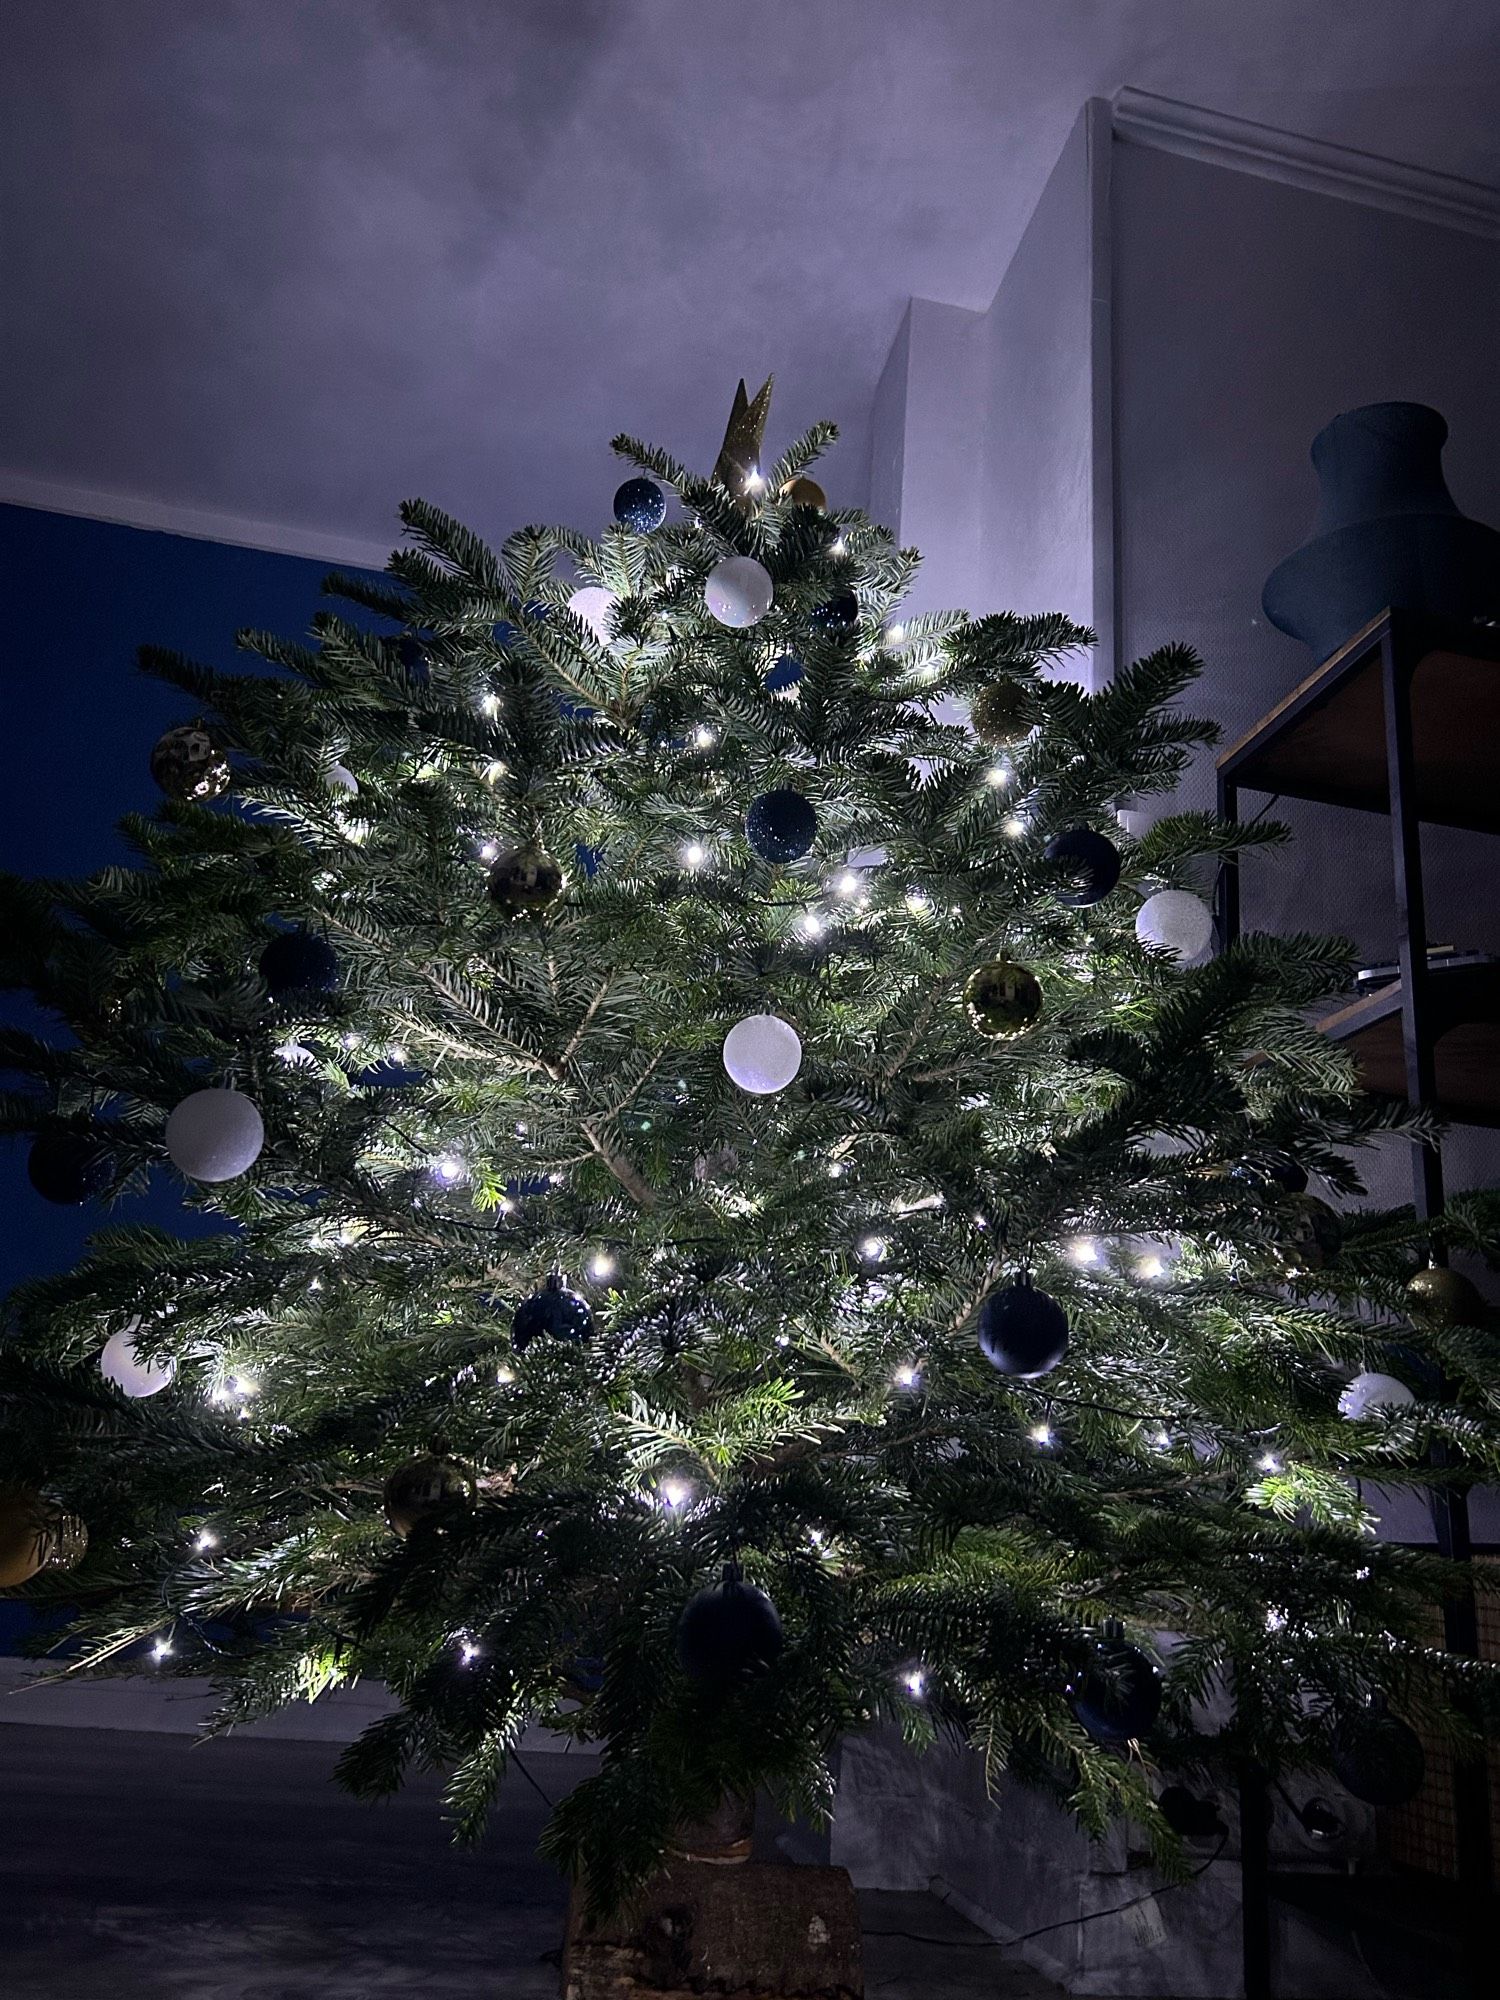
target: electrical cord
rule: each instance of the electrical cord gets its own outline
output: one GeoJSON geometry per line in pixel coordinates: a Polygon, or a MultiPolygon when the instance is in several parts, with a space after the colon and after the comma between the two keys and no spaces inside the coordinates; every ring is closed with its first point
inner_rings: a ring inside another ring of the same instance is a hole
{"type": "Polygon", "coordinates": [[[1213,1853],[1183,1880],[1141,1894],[1104,1909],[1058,1921],[1006,1939],[989,1938],[976,1940],[966,1940],[926,1936],[899,1929],[862,1929],[861,1936],[899,1938],[939,1948],[978,1949],[1003,1949],[1013,1947],[1049,1933],[1115,1915],[1195,1882],[1222,1857],[1229,1836],[1226,1832],[1213,1853]]]}

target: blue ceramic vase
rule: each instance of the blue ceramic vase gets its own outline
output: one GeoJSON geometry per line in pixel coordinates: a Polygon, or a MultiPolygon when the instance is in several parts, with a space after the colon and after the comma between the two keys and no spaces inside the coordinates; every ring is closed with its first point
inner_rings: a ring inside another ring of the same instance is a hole
{"type": "Polygon", "coordinates": [[[1262,606],[1271,624],[1306,643],[1321,662],[1389,605],[1458,622],[1500,615],[1500,533],[1461,514],[1447,488],[1440,459],[1448,425],[1435,409],[1416,403],[1393,402],[1364,406],[1337,416],[1316,436],[1310,453],[1322,487],[1312,538],[1275,568],[1264,587],[1262,606]]]}

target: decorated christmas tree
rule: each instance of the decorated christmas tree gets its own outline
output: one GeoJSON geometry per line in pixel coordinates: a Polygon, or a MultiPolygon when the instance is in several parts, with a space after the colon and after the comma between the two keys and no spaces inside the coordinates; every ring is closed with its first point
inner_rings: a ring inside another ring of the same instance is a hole
{"type": "Polygon", "coordinates": [[[1168,646],[1087,694],[1066,669],[1091,636],[1058,615],[896,618],[918,558],[809,477],[831,427],[762,462],[767,396],[742,393],[711,478],[623,437],[630,477],[600,538],[527,527],[497,550],[421,503],[382,583],[335,577],[309,646],[246,632],[260,667],[229,675],[147,649],[144,669],[182,691],[185,717],[150,760],[164,800],[125,824],[140,861],[79,883],[6,881],[0,954],[56,1032],[3,1034],[5,1127],[27,1138],[38,1197],[105,1206],[84,1261],[13,1296],[0,1359],[0,1583],[76,1616],[45,1639],[63,1670],[211,1674],[224,1726],[374,1675],[400,1700],[344,1756],[345,1781],[378,1796],[416,1765],[442,1768],[458,1828],[475,1833],[529,1722],[600,1747],[600,1768],[555,1811],[545,1843],[607,1905],[654,1870],[682,1826],[759,1789],[789,1812],[827,1812],[831,1746],[880,1718],[977,1746],[994,1783],[1042,1786],[1095,1830],[1128,1812],[1173,1866],[1176,1837],[1155,1796],[1250,1757],[1275,1770],[1332,1764],[1364,1796],[1408,1791],[1421,1766],[1413,1722],[1472,1746],[1494,1715],[1490,1676],[1432,1646],[1432,1606],[1462,1581],[1432,1555],[1376,1540],[1361,1481],[1469,1479],[1500,1471],[1497,1348],[1476,1291],[1444,1263],[1495,1241],[1493,1203],[1456,1200],[1439,1227],[1360,1205],[1359,1149],[1398,1126],[1308,1017],[1349,975],[1344,948],[1321,938],[1249,936],[1216,954],[1207,898],[1217,857],[1284,837],[1270,821],[1231,829],[1165,799],[1212,728],[1180,710],[1198,662],[1168,646]],[[183,1238],[106,1212],[161,1175],[222,1226],[183,1238]]]}

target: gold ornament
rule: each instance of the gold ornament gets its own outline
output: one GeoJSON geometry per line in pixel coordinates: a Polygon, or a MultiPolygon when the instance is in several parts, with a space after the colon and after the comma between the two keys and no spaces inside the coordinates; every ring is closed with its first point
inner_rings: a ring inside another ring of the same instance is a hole
{"type": "Polygon", "coordinates": [[[1026,691],[1022,683],[1013,679],[1002,679],[986,685],[977,692],[971,703],[971,725],[980,740],[994,748],[1014,748],[1028,736],[1033,725],[1026,712],[1026,691]]]}
{"type": "Polygon", "coordinates": [[[540,913],[556,901],[566,885],[566,875],[559,863],[537,844],[527,844],[504,849],[492,864],[488,879],[488,892],[492,901],[509,916],[540,913]]]}
{"type": "Polygon", "coordinates": [[[1433,1265],[1415,1272],[1405,1288],[1411,1315],[1439,1326],[1466,1325],[1476,1326],[1484,1324],[1487,1310],[1483,1297],[1467,1277],[1444,1266],[1433,1265]]]}
{"type": "Polygon", "coordinates": [[[21,1488],[8,1488],[0,1492],[0,1589],[14,1588],[27,1582],[48,1563],[53,1543],[54,1510],[33,1490],[21,1488]]]}
{"type": "Polygon", "coordinates": [[[1040,983],[1030,968],[1003,957],[980,966],[969,978],[962,994],[969,1021],[979,1034],[991,1039],[1008,1039],[1022,1034],[1036,1023],[1043,1011],[1043,995],[1040,983]]]}
{"type": "Polygon", "coordinates": [[[387,1522],[394,1533],[405,1540],[419,1523],[451,1507],[472,1505],[477,1487],[471,1474],[452,1460],[436,1455],[427,1455],[400,1465],[388,1476],[383,1489],[383,1501],[387,1522]]]}
{"type": "Polygon", "coordinates": [[[780,497],[787,504],[807,507],[820,511],[827,511],[827,496],[820,484],[805,474],[790,480],[782,489],[780,497]]]}
{"type": "Polygon", "coordinates": [[[764,437],[774,378],[769,376],[753,399],[748,398],[744,379],[738,384],[722,447],[712,475],[737,502],[753,497],[754,488],[747,494],[747,482],[760,476],[764,437]]]}

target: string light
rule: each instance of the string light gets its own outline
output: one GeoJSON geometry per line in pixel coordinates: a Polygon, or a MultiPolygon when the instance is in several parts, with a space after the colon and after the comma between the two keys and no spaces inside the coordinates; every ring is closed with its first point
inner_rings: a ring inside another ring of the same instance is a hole
{"type": "Polygon", "coordinates": [[[830,1179],[840,1179],[846,1171],[846,1166],[844,1162],[835,1160],[828,1163],[827,1174],[830,1179]]]}
{"type": "Polygon", "coordinates": [[[861,887],[861,878],[854,869],[846,869],[837,876],[832,886],[835,892],[846,897],[856,895],[861,887]]]}
{"type": "Polygon", "coordinates": [[[479,1645],[470,1639],[466,1638],[460,1641],[459,1652],[461,1663],[465,1665],[470,1665],[481,1656],[481,1649],[479,1645]]]}
{"type": "Polygon", "coordinates": [[[599,1282],[610,1280],[616,1273],[618,1268],[616,1260],[609,1252],[601,1250],[593,1255],[589,1264],[589,1274],[599,1282]]]}
{"type": "Polygon", "coordinates": [[[913,1363],[903,1363],[894,1370],[892,1380],[898,1388],[909,1390],[918,1387],[920,1376],[918,1368],[913,1363]]]}
{"type": "Polygon", "coordinates": [[[1028,830],[1028,822],[1024,817],[1018,814],[1012,814],[1005,819],[1002,824],[1002,830],[1007,837],[1013,839],[1022,837],[1028,830]]]}
{"type": "Polygon", "coordinates": [[[922,917],[931,912],[933,905],[931,897],[921,888],[911,888],[905,894],[904,899],[905,907],[913,917],[922,917]]]}
{"type": "Polygon", "coordinates": [[[758,468],[753,468],[746,476],[744,481],[743,490],[748,493],[760,493],[765,489],[766,481],[758,468]]]}
{"type": "Polygon", "coordinates": [[[1276,1453],[1267,1450],[1257,1459],[1257,1465],[1260,1470],[1268,1474],[1274,1474],[1282,1469],[1282,1462],[1276,1453]]]}
{"type": "Polygon", "coordinates": [[[682,851],[682,862],[684,867],[690,871],[695,871],[703,867],[707,859],[707,850],[701,842],[693,841],[686,845],[682,851]]]}
{"type": "Polygon", "coordinates": [[[447,1153],[438,1157],[431,1169],[434,1178],[444,1185],[452,1186],[464,1178],[465,1168],[463,1160],[455,1154],[447,1153]]]}
{"type": "Polygon", "coordinates": [[[166,1638],[159,1638],[152,1647],[153,1658],[159,1662],[173,1655],[174,1649],[170,1640],[166,1638]]]}
{"type": "Polygon", "coordinates": [[[928,1681],[925,1669],[921,1667],[915,1667],[905,1670],[901,1677],[903,1686],[914,1699],[920,1700],[924,1697],[927,1690],[928,1681]]]}
{"type": "Polygon", "coordinates": [[[799,921],[799,927],[804,935],[811,938],[821,935],[825,927],[823,921],[812,910],[803,913],[799,921]]]}
{"type": "Polygon", "coordinates": [[[1012,774],[1009,768],[1002,764],[997,764],[990,767],[985,774],[985,783],[993,789],[1002,789],[1010,783],[1012,774]]]}
{"type": "Polygon", "coordinates": [[[906,628],[904,624],[898,621],[891,624],[887,629],[885,635],[886,644],[892,647],[899,647],[904,641],[906,637],[906,628]]]}
{"type": "Polygon", "coordinates": [[[829,545],[829,555],[836,557],[842,557],[848,553],[848,545],[845,537],[841,534],[829,545]]]}
{"type": "Polygon", "coordinates": [[[694,746],[700,749],[712,748],[717,739],[715,730],[707,724],[700,724],[695,729],[693,735],[694,746]]]}
{"type": "Polygon", "coordinates": [[[1154,1280],[1163,1277],[1166,1268],[1163,1259],[1156,1255],[1149,1255],[1140,1260],[1137,1267],[1138,1275],[1144,1280],[1154,1280]]]}
{"type": "Polygon", "coordinates": [[[196,1536],[195,1546],[199,1552],[206,1552],[218,1546],[218,1538],[210,1531],[205,1529],[196,1536]]]}
{"type": "Polygon", "coordinates": [[[888,1246],[884,1239],[875,1235],[870,1235],[861,1240],[858,1246],[858,1254],[865,1262],[879,1262],[886,1254],[888,1246]]]}
{"type": "Polygon", "coordinates": [[[501,1364],[496,1371],[496,1381],[502,1387],[512,1385],[516,1379],[515,1370],[505,1364],[501,1364]]]}
{"type": "Polygon", "coordinates": [[[498,844],[493,841],[485,841],[479,849],[480,858],[487,862],[492,862],[497,858],[499,851],[498,844]]]}
{"type": "Polygon", "coordinates": [[[499,696],[492,691],[482,696],[479,706],[482,712],[488,717],[493,718],[498,716],[501,704],[499,696]]]}
{"type": "Polygon", "coordinates": [[[669,1510],[675,1510],[687,1504],[691,1497],[692,1488],[685,1482],[675,1478],[668,1478],[659,1483],[657,1491],[664,1506],[669,1510]]]}
{"type": "Polygon", "coordinates": [[[1071,1261],[1082,1267],[1089,1267],[1099,1263],[1100,1251],[1097,1243],[1092,1237],[1078,1237],[1070,1244],[1067,1253],[1071,1261]]]}
{"type": "Polygon", "coordinates": [[[315,1055],[296,1040],[289,1040],[276,1046],[274,1053],[278,1061],[287,1066],[313,1065],[316,1061],[315,1055]]]}
{"type": "Polygon", "coordinates": [[[1050,1447],[1054,1440],[1054,1434],[1049,1423],[1041,1422],[1032,1427],[1028,1434],[1031,1441],[1040,1448],[1050,1447]]]}

